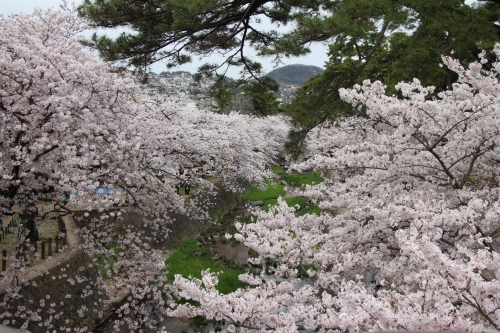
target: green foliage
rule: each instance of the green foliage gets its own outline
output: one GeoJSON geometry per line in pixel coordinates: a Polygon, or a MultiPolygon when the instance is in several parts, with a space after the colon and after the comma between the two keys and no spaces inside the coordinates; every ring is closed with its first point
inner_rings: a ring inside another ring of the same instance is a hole
{"type": "MultiPolygon", "coordinates": [[[[489,52],[500,39],[500,1],[488,0],[477,2],[472,6],[461,0],[422,1],[418,0],[274,0],[267,1],[236,0],[84,0],[78,12],[97,27],[126,27],[132,30],[114,39],[95,35],[84,43],[95,48],[107,59],[138,68],[145,72],[148,65],[157,61],[166,60],[175,65],[190,61],[191,56],[203,57],[218,52],[224,53],[224,65],[243,67],[241,72],[246,81],[259,81],[244,92],[251,98],[256,115],[267,115],[276,111],[272,87],[261,77],[261,65],[245,56],[246,46],[252,46],[260,56],[270,56],[278,60],[283,56],[296,56],[308,53],[310,43],[332,41],[325,72],[312,78],[299,91],[293,102],[283,110],[292,117],[294,128],[290,133],[286,148],[295,159],[304,151],[305,139],[310,130],[317,126],[330,126],[339,117],[365,113],[342,101],[338,93],[339,88],[348,88],[366,79],[383,81],[388,87],[388,94],[394,93],[394,83],[419,78],[424,85],[435,85],[437,92],[450,86],[457,76],[441,65],[441,55],[452,55],[465,64],[477,59],[477,54],[483,49],[489,52]],[[272,27],[268,30],[254,25],[262,15],[271,19],[273,25],[290,25],[293,29],[283,33],[272,27]]],[[[200,77],[213,76],[216,71],[225,71],[223,64],[205,64],[200,69],[200,77]]],[[[227,97],[223,93],[220,106],[224,107],[227,97]]]]}
{"type": "Polygon", "coordinates": [[[194,239],[189,239],[184,241],[166,261],[166,265],[168,266],[167,283],[172,283],[176,274],[180,274],[185,278],[192,277],[200,279],[202,270],[210,269],[210,272],[219,272],[219,283],[216,288],[221,293],[226,294],[235,291],[236,289],[245,287],[246,285],[238,279],[238,275],[243,274],[245,270],[244,266],[231,263],[224,265],[221,263],[216,263],[212,258],[212,254],[209,250],[198,245],[194,239]],[[231,267],[226,266],[231,265],[231,267]]]}
{"type": "MultiPolygon", "coordinates": [[[[300,1],[292,0],[278,1],[220,0],[171,0],[167,1],[153,0],[149,1],[139,0],[85,0],[78,8],[80,15],[86,18],[93,26],[107,28],[126,27],[129,31],[114,39],[95,35],[86,44],[97,49],[107,60],[122,61],[126,66],[145,67],[158,61],[167,60],[167,66],[174,66],[190,61],[192,55],[199,57],[207,56],[217,52],[223,52],[225,65],[244,67],[243,73],[255,78],[261,69],[260,64],[245,56],[246,46],[250,45],[262,54],[272,54],[285,45],[289,45],[287,53],[299,55],[308,52],[307,46],[309,42],[314,41],[316,36],[303,36],[282,41],[282,35],[273,28],[265,31],[254,24],[263,13],[275,23],[286,24],[298,17],[315,12],[324,0],[300,1]],[[274,42],[281,44],[273,47],[274,42]]],[[[222,64],[205,64],[201,71],[214,71],[222,67],[222,64]]]]}
{"type": "Polygon", "coordinates": [[[338,117],[349,116],[355,114],[364,115],[363,109],[358,110],[348,105],[340,99],[338,92],[339,88],[348,88],[366,79],[383,81],[388,87],[387,94],[395,93],[394,85],[401,81],[410,81],[415,77],[421,80],[424,86],[434,85],[437,93],[448,87],[456,80],[456,75],[441,65],[441,55],[451,55],[465,63],[475,61],[479,52],[483,49],[490,52],[500,37],[497,22],[500,15],[500,3],[491,1],[480,5],[470,6],[459,0],[427,1],[405,0],[394,1],[380,0],[349,0],[347,1],[332,1],[330,8],[332,14],[324,18],[323,27],[316,22],[308,22],[312,27],[318,29],[328,27],[335,38],[335,43],[330,45],[329,59],[324,73],[313,78],[300,89],[292,103],[286,107],[286,111],[292,118],[296,128],[290,132],[286,148],[295,159],[305,150],[304,141],[309,131],[316,126],[330,126],[338,117]]]}
{"type": "Polygon", "coordinates": [[[275,114],[278,112],[278,105],[279,107],[278,97],[275,93],[278,89],[278,87],[274,81],[270,80],[266,80],[264,83],[258,82],[251,83],[243,87],[243,91],[250,99],[253,109],[253,113],[258,116],[265,116],[275,114]],[[269,87],[274,88],[270,91],[269,87]]]}
{"type": "Polygon", "coordinates": [[[216,101],[216,105],[212,105],[211,108],[212,111],[218,113],[227,113],[232,110],[229,109],[234,93],[228,86],[224,86],[220,88],[210,92],[209,95],[211,97],[216,101]]]}
{"type": "Polygon", "coordinates": [[[256,186],[253,186],[248,193],[244,194],[241,198],[241,200],[246,201],[257,201],[270,199],[274,199],[285,195],[285,191],[282,185],[277,182],[268,180],[263,183],[266,187],[265,190],[260,189],[256,186]]]}
{"type": "Polygon", "coordinates": [[[375,219],[373,215],[368,216],[366,217],[364,222],[363,225],[364,226],[368,225],[370,221],[374,221],[375,219]]]}
{"type": "Polygon", "coordinates": [[[297,95],[291,103],[284,106],[285,113],[291,117],[294,127],[289,133],[288,139],[285,145],[286,150],[291,154],[292,158],[297,158],[301,155],[305,148],[305,139],[309,131],[319,125],[336,118],[355,114],[355,110],[347,103],[341,100],[338,93],[338,89],[351,86],[357,81],[360,64],[359,62],[347,59],[341,64],[328,66],[323,74],[315,76],[297,91],[297,95]]]}
{"type": "Polygon", "coordinates": [[[249,257],[252,258],[258,258],[259,256],[258,252],[257,252],[251,248],[249,248],[249,257]]]}
{"type": "Polygon", "coordinates": [[[401,81],[409,81],[415,77],[419,78],[424,86],[432,85],[436,87],[438,92],[450,87],[456,79],[456,74],[441,66],[441,55],[451,55],[464,63],[468,63],[477,60],[477,55],[483,50],[491,51],[495,44],[499,39],[498,28],[492,24],[492,15],[498,17],[499,7],[493,8],[492,4],[473,7],[465,5],[460,1],[450,0],[438,2],[411,2],[415,13],[415,18],[419,23],[412,34],[398,32],[394,33],[387,38],[387,42],[375,56],[367,69],[367,77],[382,80],[387,84],[389,94],[394,93],[394,85],[401,81]]]}

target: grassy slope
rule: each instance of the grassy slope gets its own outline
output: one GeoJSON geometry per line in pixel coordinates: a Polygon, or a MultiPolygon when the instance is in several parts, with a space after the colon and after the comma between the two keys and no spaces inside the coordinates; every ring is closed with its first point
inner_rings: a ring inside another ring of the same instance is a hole
{"type": "Polygon", "coordinates": [[[282,185],[277,182],[265,181],[267,187],[264,191],[255,186],[252,187],[248,193],[244,194],[241,198],[241,200],[246,201],[257,201],[270,199],[274,199],[285,195],[285,191],[282,185]]]}
{"type": "Polygon", "coordinates": [[[312,185],[321,183],[324,180],[319,171],[314,177],[314,172],[302,173],[301,174],[297,173],[288,173],[283,169],[277,166],[273,166],[273,172],[280,176],[280,178],[286,181],[290,186],[297,187],[301,187],[305,185],[312,185]]]}
{"type": "MultiPolygon", "coordinates": [[[[300,207],[304,207],[308,204],[307,203],[306,199],[302,197],[292,197],[288,198],[284,198],[285,201],[289,207],[294,207],[292,206],[299,205],[300,207]]],[[[267,212],[269,211],[270,206],[275,206],[279,205],[277,199],[269,199],[265,201],[262,209],[267,212]]]]}
{"type": "MultiPolygon", "coordinates": [[[[177,273],[186,278],[190,277],[201,278],[201,271],[209,269],[212,272],[220,272],[219,277],[218,291],[224,294],[232,292],[239,288],[245,287],[247,285],[238,280],[238,275],[245,272],[244,267],[230,262],[224,264],[213,261],[211,251],[199,246],[194,239],[188,239],[183,242],[169,258],[166,262],[168,269],[167,279],[168,283],[172,283],[177,273]]],[[[250,191],[242,196],[241,200],[246,201],[264,201],[263,210],[268,211],[270,206],[277,205],[277,197],[285,195],[285,191],[282,185],[275,181],[269,180],[266,182],[267,188],[262,190],[255,186],[250,189],[250,191]]],[[[324,179],[319,175],[315,177],[312,172],[304,174],[288,174],[282,168],[274,167],[273,170],[278,176],[292,186],[299,186],[316,184],[321,182],[324,179]]],[[[289,206],[300,205],[297,215],[314,214],[320,215],[321,209],[316,206],[307,207],[307,200],[302,197],[284,198],[289,206]]]]}
{"type": "Polygon", "coordinates": [[[189,239],[184,241],[166,261],[168,268],[168,283],[172,283],[176,274],[179,274],[186,278],[191,276],[200,279],[202,270],[210,269],[210,272],[221,272],[218,277],[220,282],[216,288],[218,291],[224,294],[232,292],[239,288],[245,287],[247,285],[238,280],[238,275],[245,273],[244,267],[239,265],[228,262],[226,266],[213,260],[210,250],[199,246],[194,239],[189,239]]]}

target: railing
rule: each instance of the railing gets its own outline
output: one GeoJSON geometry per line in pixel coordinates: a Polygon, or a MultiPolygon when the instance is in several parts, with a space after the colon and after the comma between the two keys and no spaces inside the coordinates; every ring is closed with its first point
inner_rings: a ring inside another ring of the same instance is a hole
{"type": "MultiPolygon", "coordinates": [[[[53,255],[53,252],[59,252],[63,247],[67,245],[67,241],[66,236],[61,237],[56,235],[54,239],[50,238],[43,240],[30,244],[25,243],[19,245],[18,251],[16,251],[16,257],[22,257],[26,259],[29,255],[30,258],[35,258],[39,257],[39,259],[44,260],[53,255]]],[[[5,248],[2,252],[2,271],[6,271],[7,267],[8,252],[5,248]]],[[[66,231],[64,228],[64,234],[66,231]]]]}

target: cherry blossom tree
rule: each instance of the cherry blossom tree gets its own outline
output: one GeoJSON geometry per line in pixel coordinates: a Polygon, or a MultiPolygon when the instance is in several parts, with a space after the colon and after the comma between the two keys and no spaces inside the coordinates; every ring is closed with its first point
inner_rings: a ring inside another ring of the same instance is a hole
{"type": "Polygon", "coordinates": [[[423,87],[417,79],[409,83],[398,83],[396,96],[386,96],[383,83],[366,81],[352,89],[340,89],[342,98],[361,110],[366,116],[341,119],[316,129],[309,134],[309,148],[313,158],[292,167],[298,170],[327,170],[332,176],[323,183],[306,189],[304,194],[318,201],[323,211],[321,216],[307,215],[299,217],[282,201],[275,210],[255,212],[256,218],[251,224],[237,224],[238,233],[234,236],[259,254],[249,261],[257,265],[274,261],[275,271],[271,276],[246,274],[239,277],[250,286],[227,295],[220,295],[215,288],[217,275],[204,271],[203,280],[176,278],[175,284],[181,297],[199,302],[199,307],[188,304],[178,305],[171,314],[189,316],[199,315],[229,322],[228,331],[232,332],[238,327],[251,331],[270,330],[278,332],[296,332],[302,330],[314,330],[322,332],[346,332],[404,330],[487,332],[500,332],[500,202],[499,174],[500,104],[500,62],[494,63],[489,70],[485,70],[486,58],[464,69],[455,59],[443,58],[443,64],[460,77],[450,90],[435,95],[432,87],[423,87]]]}
{"type": "MultiPolygon", "coordinates": [[[[3,215],[24,216],[29,240],[37,241],[37,221],[72,214],[76,208],[87,210],[80,223],[79,235],[82,240],[80,247],[93,257],[113,258],[114,265],[106,264],[108,277],[126,273],[131,302],[126,304],[139,314],[166,312],[166,300],[161,271],[164,267],[162,254],[152,248],[153,241],[166,240],[170,223],[175,223],[168,212],[187,213],[194,218],[206,216],[206,203],[191,201],[187,204],[164,179],[176,177],[175,170],[204,164],[220,172],[226,185],[238,190],[235,180],[259,181],[270,174],[264,169],[275,157],[287,133],[288,126],[283,117],[257,119],[235,113],[221,115],[183,107],[174,99],[153,99],[141,93],[140,86],[129,73],[118,70],[81,46],[78,36],[86,27],[71,8],[58,11],[35,10],[33,15],[16,15],[0,18],[0,208],[3,215]],[[124,226],[119,220],[124,211],[138,213],[142,220],[137,226],[124,226]],[[51,188],[54,192],[44,210],[37,209],[40,196],[51,188]],[[112,189],[109,195],[98,195],[102,189],[112,189]],[[101,213],[96,219],[92,211],[101,213]],[[110,210],[114,205],[124,208],[110,210]],[[97,195],[89,194],[99,188],[97,195]]],[[[39,310],[11,309],[6,299],[22,299],[21,288],[32,283],[28,277],[46,269],[36,256],[25,261],[13,257],[14,264],[1,276],[7,295],[1,305],[4,310],[2,324],[17,325],[12,318],[23,318],[24,328],[31,322],[40,322],[39,310]]],[[[84,277],[57,278],[54,283],[85,283],[84,277]]],[[[200,191],[211,192],[211,183],[201,180],[194,180],[200,191]]],[[[130,324],[134,329],[154,319],[144,315],[130,324]]],[[[58,330],[52,317],[42,324],[48,331],[58,330]]],[[[81,308],[81,313],[92,310],[81,308]]],[[[43,300],[28,300],[36,303],[43,300]]]]}

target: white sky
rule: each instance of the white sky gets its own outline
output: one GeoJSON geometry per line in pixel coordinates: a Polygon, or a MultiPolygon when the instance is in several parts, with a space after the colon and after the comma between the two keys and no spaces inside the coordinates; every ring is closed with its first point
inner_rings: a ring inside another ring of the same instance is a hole
{"type": "MultiPolygon", "coordinates": [[[[51,7],[58,8],[62,0],[0,0],[0,13],[6,16],[15,13],[21,13],[28,14],[32,12],[34,8],[39,7],[45,9],[47,9],[51,7]]],[[[306,56],[290,58],[281,58],[282,64],[277,67],[290,64],[303,64],[324,67],[324,63],[328,60],[327,52],[328,46],[316,43],[311,46],[311,53],[306,56]]],[[[196,72],[199,66],[206,62],[219,62],[216,56],[204,59],[192,58],[193,62],[171,69],[172,70],[185,70],[193,73],[196,72]]],[[[265,72],[269,72],[275,68],[271,58],[262,58],[256,59],[263,65],[265,72]]],[[[158,63],[152,66],[152,70],[157,73],[167,70],[165,64],[158,63]]],[[[239,77],[239,70],[235,68],[227,72],[227,74],[232,77],[239,77]]],[[[80,3],[76,0],[76,4],[80,3]]]]}

